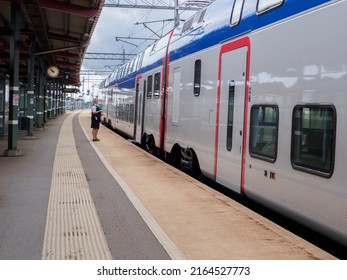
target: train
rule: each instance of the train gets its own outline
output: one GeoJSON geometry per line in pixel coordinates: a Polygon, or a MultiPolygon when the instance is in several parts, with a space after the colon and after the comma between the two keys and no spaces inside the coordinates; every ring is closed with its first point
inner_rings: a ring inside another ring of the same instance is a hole
{"type": "Polygon", "coordinates": [[[347,153],[347,61],[347,38],[344,24],[346,20],[347,4],[345,0],[217,0],[201,10],[113,72],[100,85],[98,93],[99,102],[103,107],[105,122],[110,128],[120,131],[152,153],[162,156],[176,166],[194,174],[199,173],[236,193],[255,201],[312,229],[345,246],[347,242],[347,176],[345,157],[347,153]]]}

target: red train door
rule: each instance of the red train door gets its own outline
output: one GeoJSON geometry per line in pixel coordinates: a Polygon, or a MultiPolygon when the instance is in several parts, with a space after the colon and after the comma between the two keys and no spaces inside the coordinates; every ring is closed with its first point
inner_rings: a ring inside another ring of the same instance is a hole
{"type": "Polygon", "coordinates": [[[137,78],[136,82],[135,91],[134,112],[134,126],[133,139],[136,140],[137,130],[137,123],[139,118],[138,113],[139,95],[139,82],[137,78]]]}
{"type": "Polygon", "coordinates": [[[219,83],[217,95],[217,106],[215,152],[215,175],[216,181],[238,193],[243,193],[244,175],[244,167],[246,151],[247,118],[248,98],[249,70],[249,40],[241,40],[224,45],[221,49],[219,60],[219,83]]]}
{"type": "Polygon", "coordinates": [[[146,82],[141,76],[139,77],[138,77],[136,81],[135,98],[135,108],[134,129],[134,139],[139,143],[141,143],[141,139],[143,134],[144,126],[144,107],[145,99],[144,97],[146,89],[146,82]]]}

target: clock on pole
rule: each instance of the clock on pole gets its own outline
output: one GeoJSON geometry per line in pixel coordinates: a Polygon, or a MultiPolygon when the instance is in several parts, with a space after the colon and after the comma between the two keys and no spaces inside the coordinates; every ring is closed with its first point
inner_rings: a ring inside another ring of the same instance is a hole
{"type": "Polygon", "coordinates": [[[58,67],[51,65],[53,66],[49,66],[47,70],[47,72],[48,76],[52,78],[56,78],[59,74],[59,71],[58,67]]]}

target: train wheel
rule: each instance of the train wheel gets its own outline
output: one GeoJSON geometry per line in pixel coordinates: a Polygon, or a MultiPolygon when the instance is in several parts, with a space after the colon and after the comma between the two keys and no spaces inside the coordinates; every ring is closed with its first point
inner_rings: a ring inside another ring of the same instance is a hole
{"type": "Polygon", "coordinates": [[[146,135],[146,139],[145,146],[147,151],[152,154],[156,154],[157,149],[156,148],[155,141],[153,135],[146,135]]]}
{"type": "Polygon", "coordinates": [[[170,164],[176,168],[182,170],[181,161],[181,147],[177,145],[172,149],[172,150],[170,154],[170,164]]]}
{"type": "Polygon", "coordinates": [[[195,178],[200,178],[201,176],[201,172],[197,156],[193,149],[189,148],[185,149],[182,149],[181,152],[181,169],[187,173],[191,176],[195,178]]]}
{"type": "Polygon", "coordinates": [[[188,148],[186,149],[181,148],[179,145],[175,145],[170,154],[170,162],[172,166],[185,172],[191,176],[198,179],[202,178],[199,162],[197,157],[193,149],[188,148]]]}
{"type": "Polygon", "coordinates": [[[111,120],[109,118],[107,125],[107,126],[109,129],[113,129],[111,120]]]}
{"type": "Polygon", "coordinates": [[[192,151],[193,155],[192,162],[192,166],[190,172],[191,172],[191,176],[195,177],[193,178],[201,179],[202,177],[202,175],[198,159],[193,149],[192,151]]]}

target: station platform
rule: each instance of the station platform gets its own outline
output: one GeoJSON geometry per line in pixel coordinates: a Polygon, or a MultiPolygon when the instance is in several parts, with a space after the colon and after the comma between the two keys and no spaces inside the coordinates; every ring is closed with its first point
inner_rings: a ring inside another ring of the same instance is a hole
{"type": "MultiPolygon", "coordinates": [[[[0,259],[5,260],[47,259],[64,260],[94,260],[98,259],[149,260],[185,259],[193,260],[331,260],[335,257],[286,230],[233,200],[158,159],[104,127],[100,128],[98,136],[102,141],[96,142],[91,141],[90,110],[69,112],[49,121],[43,130],[35,131],[34,137],[28,138],[23,131],[19,133],[18,148],[23,152],[21,157],[0,157],[0,259]]],[[[0,152],[6,149],[6,139],[0,139],[0,152]]]]}

